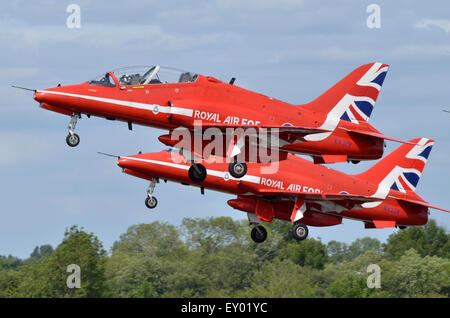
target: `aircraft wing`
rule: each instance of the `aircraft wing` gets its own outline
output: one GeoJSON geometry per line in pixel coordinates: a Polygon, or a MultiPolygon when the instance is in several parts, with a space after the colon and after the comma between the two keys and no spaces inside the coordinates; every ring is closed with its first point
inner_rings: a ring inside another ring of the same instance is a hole
{"type": "Polygon", "coordinates": [[[355,129],[351,129],[340,127],[338,128],[357,134],[373,137],[383,139],[397,142],[407,144],[415,145],[416,144],[409,141],[406,141],[399,139],[387,136],[379,132],[365,130],[355,129]]]}
{"type": "Polygon", "coordinates": [[[256,195],[271,196],[302,196],[305,200],[328,201],[349,200],[358,201],[362,203],[367,202],[380,201],[380,198],[371,197],[362,195],[356,195],[340,193],[309,193],[292,191],[288,191],[280,189],[257,189],[253,187],[241,185],[243,187],[247,190],[256,194],[256,195]]]}
{"type": "Polygon", "coordinates": [[[450,213],[450,210],[449,210],[432,205],[429,203],[425,201],[416,200],[407,198],[400,198],[393,196],[388,196],[395,199],[415,204],[439,210],[450,213]]]}
{"type": "Polygon", "coordinates": [[[250,128],[255,128],[259,130],[262,129],[277,129],[281,132],[288,132],[305,135],[309,134],[313,134],[327,132],[329,131],[317,128],[301,126],[293,126],[271,125],[263,125],[259,126],[253,125],[236,125],[232,124],[212,123],[204,123],[203,121],[202,126],[204,129],[211,128],[217,128],[221,130],[224,130],[228,128],[232,128],[234,129],[241,128],[245,129],[250,128]]]}
{"type": "Polygon", "coordinates": [[[262,128],[269,129],[278,129],[280,133],[281,132],[287,132],[305,134],[303,135],[320,133],[329,132],[328,130],[321,129],[317,128],[300,126],[290,126],[270,125],[262,125],[262,128]]]}

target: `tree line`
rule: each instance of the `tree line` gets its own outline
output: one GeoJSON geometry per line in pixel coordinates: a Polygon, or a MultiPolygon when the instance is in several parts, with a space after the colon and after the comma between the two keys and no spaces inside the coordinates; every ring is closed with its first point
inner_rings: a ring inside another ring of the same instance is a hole
{"type": "Polygon", "coordinates": [[[333,240],[325,244],[319,239],[310,238],[298,243],[289,235],[290,223],[277,221],[267,225],[269,236],[266,242],[257,245],[248,236],[248,221],[236,221],[228,217],[198,219],[185,218],[180,226],[157,222],[133,225],[115,242],[108,253],[94,233],[88,233],[78,226],[73,226],[65,231],[63,241],[55,248],[48,245],[37,246],[26,260],[10,256],[0,256],[0,297],[450,297],[450,234],[432,219],[424,227],[413,227],[395,232],[383,243],[376,239],[367,237],[355,240],[351,245],[333,240]],[[66,281],[71,273],[66,270],[69,264],[77,264],[80,269],[81,288],[69,288],[66,281]],[[371,263],[380,267],[380,288],[369,288],[367,284],[368,276],[367,268],[371,263]]]}

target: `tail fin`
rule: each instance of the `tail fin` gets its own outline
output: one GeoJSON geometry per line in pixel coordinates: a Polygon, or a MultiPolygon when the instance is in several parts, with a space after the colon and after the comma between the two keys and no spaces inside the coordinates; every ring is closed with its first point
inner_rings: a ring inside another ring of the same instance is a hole
{"type": "Polygon", "coordinates": [[[333,86],[320,96],[308,104],[298,105],[318,113],[327,114],[327,118],[321,128],[334,131],[340,119],[358,124],[359,121],[367,122],[369,119],[380,91],[389,67],[389,65],[380,63],[370,63],[359,67],[333,86]]]}
{"type": "Polygon", "coordinates": [[[371,182],[378,185],[377,192],[372,196],[385,199],[391,189],[406,193],[410,191],[414,192],[421,176],[435,140],[424,138],[418,138],[409,141],[414,144],[403,144],[389,155],[382,159],[371,168],[357,177],[371,182]]]}

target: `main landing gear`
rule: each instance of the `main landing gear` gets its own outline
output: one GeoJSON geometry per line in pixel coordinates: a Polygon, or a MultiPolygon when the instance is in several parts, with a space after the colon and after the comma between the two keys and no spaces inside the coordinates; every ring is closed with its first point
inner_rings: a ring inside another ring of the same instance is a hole
{"type": "Polygon", "coordinates": [[[153,178],[147,190],[147,197],[145,200],[145,205],[150,209],[154,209],[157,205],[158,202],[156,198],[152,195],[156,184],[157,183],[160,181],[156,178],[153,178]]]}
{"type": "Polygon", "coordinates": [[[267,230],[261,225],[255,225],[251,231],[251,236],[252,240],[256,243],[260,243],[264,242],[267,238],[267,230]]]}
{"type": "Polygon", "coordinates": [[[301,241],[307,238],[309,232],[307,226],[301,223],[295,223],[292,228],[292,234],[295,240],[301,241]]]}
{"type": "Polygon", "coordinates": [[[192,164],[188,171],[189,178],[194,182],[197,183],[204,181],[207,175],[207,173],[206,169],[202,164],[192,163],[192,164]]]}
{"type": "Polygon", "coordinates": [[[229,164],[229,173],[235,178],[242,178],[247,172],[247,166],[245,162],[238,162],[236,159],[229,164]]]}
{"type": "Polygon", "coordinates": [[[68,136],[66,137],[66,141],[67,145],[71,147],[75,147],[79,144],[80,140],[80,137],[76,134],[74,132],[78,118],[81,118],[81,114],[79,113],[74,113],[71,118],[68,128],[68,136]]]}
{"type": "MultiPolygon", "coordinates": [[[[251,223],[249,224],[254,226],[250,233],[252,240],[256,243],[260,243],[264,242],[267,238],[267,231],[262,225],[255,223],[251,223]]],[[[298,241],[302,241],[305,240],[308,236],[309,231],[307,226],[301,223],[295,223],[292,228],[292,237],[298,241]]]]}

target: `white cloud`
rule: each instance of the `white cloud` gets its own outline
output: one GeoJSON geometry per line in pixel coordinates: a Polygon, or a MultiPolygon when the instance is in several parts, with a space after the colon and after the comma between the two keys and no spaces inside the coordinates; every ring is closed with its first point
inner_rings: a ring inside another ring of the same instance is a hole
{"type": "Polygon", "coordinates": [[[450,33],[450,20],[438,19],[422,19],[416,23],[415,27],[421,29],[428,29],[432,27],[436,27],[439,28],[447,33],[450,33]]]}

